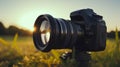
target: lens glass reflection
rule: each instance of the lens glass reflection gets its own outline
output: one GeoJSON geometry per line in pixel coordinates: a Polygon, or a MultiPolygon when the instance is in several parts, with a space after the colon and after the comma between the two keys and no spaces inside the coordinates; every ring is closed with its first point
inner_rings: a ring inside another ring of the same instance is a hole
{"type": "Polygon", "coordinates": [[[40,30],[41,39],[44,45],[48,43],[50,39],[50,31],[51,33],[50,26],[50,22],[49,22],[46,20],[45,20],[41,23],[40,30]]]}

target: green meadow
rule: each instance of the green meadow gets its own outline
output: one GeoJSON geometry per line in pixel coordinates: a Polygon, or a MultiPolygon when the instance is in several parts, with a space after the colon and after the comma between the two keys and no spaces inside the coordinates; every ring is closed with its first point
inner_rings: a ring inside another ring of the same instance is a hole
{"type": "MultiPolygon", "coordinates": [[[[59,57],[60,55],[66,51],[68,50],[52,50],[51,52],[45,53],[42,52],[36,49],[33,42],[32,37],[33,36],[29,37],[24,37],[20,36],[17,34],[13,35],[15,36],[0,36],[0,67],[62,67],[62,63],[63,64],[59,57]]],[[[90,64],[90,66],[93,67],[120,67],[120,43],[117,32],[116,33],[116,38],[114,39],[107,39],[106,45],[106,49],[104,51],[98,52],[91,52],[92,61],[91,59],[90,64]]],[[[72,67],[72,64],[70,63],[68,63],[68,65],[72,67]]]]}

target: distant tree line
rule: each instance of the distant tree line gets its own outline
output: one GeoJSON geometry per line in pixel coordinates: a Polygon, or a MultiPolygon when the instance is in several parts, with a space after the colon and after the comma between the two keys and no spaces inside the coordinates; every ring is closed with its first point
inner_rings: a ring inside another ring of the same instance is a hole
{"type": "Polygon", "coordinates": [[[7,28],[6,29],[2,22],[0,22],[0,35],[11,35],[9,36],[14,35],[17,33],[21,36],[30,36],[31,34],[31,32],[27,30],[21,29],[20,29],[17,27],[12,25],[7,28]]]}
{"type": "MultiPolygon", "coordinates": [[[[1,21],[0,24],[0,35],[15,35],[17,33],[21,36],[30,36],[31,34],[31,32],[27,30],[21,29],[17,28],[19,27],[14,26],[10,26],[7,28],[6,29],[2,23],[1,21]]],[[[108,38],[115,38],[115,31],[110,31],[112,32],[108,32],[107,35],[108,38]]],[[[120,31],[118,33],[119,35],[119,39],[120,37],[120,31]]]]}
{"type": "MultiPolygon", "coordinates": [[[[115,38],[115,33],[117,32],[114,31],[110,31],[112,32],[108,32],[107,35],[108,38],[115,38]]],[[[118,35],[120,39],[120,31],[118,31],[118,35]]]]}

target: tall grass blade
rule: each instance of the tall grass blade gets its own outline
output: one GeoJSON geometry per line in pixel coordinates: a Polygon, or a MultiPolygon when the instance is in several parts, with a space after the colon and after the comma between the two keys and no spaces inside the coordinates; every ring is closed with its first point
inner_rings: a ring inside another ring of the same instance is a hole
{"type": "Polygon", "coordinates": [[[2,38],[0,38],[0,44],[2,45],[6,45],[7,47],[8,44],[9,43],[2,38]]]}
{"type": "Polygon", "coordinates": [[[119,52],[119,39],[118,30],[116,26],[115,38],[116,42],[116,51],[119,52]]]}
{"type": "Polygon", "coordinates": [[[115,37],[117,46],[120,46],[118,45],[119,43],[119,39],[118,30],[116,26],[116,28],[115,37]]]}
{"type": "Polygon", "coordinates": [[[18,34],[19,33],[16,33],[13,40],[12,47],[13,48],[17,50],[17,52],[21,53],[20,49],[17,44],[18,34]]]}

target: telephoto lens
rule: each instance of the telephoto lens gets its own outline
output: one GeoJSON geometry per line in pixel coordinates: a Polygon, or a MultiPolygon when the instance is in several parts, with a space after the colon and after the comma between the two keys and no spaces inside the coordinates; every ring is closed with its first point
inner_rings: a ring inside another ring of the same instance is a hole
{"type": "Polygon", "coordinates": [[[55,18],[48,14],[40,15],[36,20],[34,25],[35,31],[33,33],[33,40],[36,47],[38,49],[44,52],[47,52],[51,50],[52,49],[72,49],[74,46],[76,49],[80,49],[80,51],[100,51],[105,49],[106,43],[106,26],[104,20],[103,21],[102,16],[98,15],[95,13],[94,13],[92,9],[81,9],[83,10],[78,10],[71,13],[70,18],[71,16],[71,20],[67,20],[60,18],[55,18]]]}

